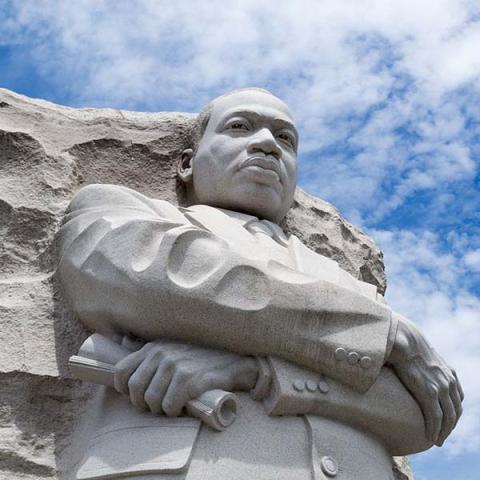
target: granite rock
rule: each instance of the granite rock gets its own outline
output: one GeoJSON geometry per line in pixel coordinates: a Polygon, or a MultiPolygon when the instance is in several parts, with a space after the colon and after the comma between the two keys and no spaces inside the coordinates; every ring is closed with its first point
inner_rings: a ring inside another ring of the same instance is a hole
{"type": "MultiPolygon", "coordinates": [[[[149,196],[178,203],[176,188],[176,162],[183,149],[188,147],[192,136],[195,114],[183,113],[143,113],[109,109],[78,109],[63,107],[41,100],[34,100],[0,88],[0,311],[2,318],[0,339],[0,478],[62,478],[62,467],[75,421],[81,414],[92,391],[90,387],[72,379],[67,367],[68,356],[75,353],[87,334],[71,314],[53,274],[57,260],[55,235],[69,200],[80,187],[92,183],[109,183],[127,186],[149,196]]],[[[333,206],[298,189],[294,206],[284,221],[284,227],[317,252],[334,259],[345,269],[358,278],[376,285],[384,293],[386,286],[382,252],[364,233],[344,220],[333,206]]],[[[398,478],[412,478],[400,460],[398,478]]]]}

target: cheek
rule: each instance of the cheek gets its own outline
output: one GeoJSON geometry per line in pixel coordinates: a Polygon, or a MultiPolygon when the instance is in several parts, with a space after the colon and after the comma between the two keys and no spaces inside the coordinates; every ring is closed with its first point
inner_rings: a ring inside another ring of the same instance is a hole
{"type": "Polygon", "coordinates": [[[246,145],[245,139],[241,138],[234,138],[226,136],[221,136],[216,141],[211,143],[209,153],[212,160],[216,163],[225,165],[236,159],[245,149],[246,145]]]}
{"type": "Polygon", "coordinates": [[[284,163],[286,172],[287,173],[287,177],[290,181],[289,180],[289,184],[294,184],[294,186],[296,185],[297,177],[297,163],[296,158],[288,156],[290,157],[286,158],[284,163]]]}
{"type": "Polygon", "coordinates": [[[225,136],[218,136],[215,140],[201,146],[193,160],[193,171],[194,181],[200,189],[204,190],[207,184],[212,191],[221,188],[222,184],[228,183],[238,163],[236,160],[241,158],[241,154],[244,149],[242,139],[237,139],[225,136]]]}

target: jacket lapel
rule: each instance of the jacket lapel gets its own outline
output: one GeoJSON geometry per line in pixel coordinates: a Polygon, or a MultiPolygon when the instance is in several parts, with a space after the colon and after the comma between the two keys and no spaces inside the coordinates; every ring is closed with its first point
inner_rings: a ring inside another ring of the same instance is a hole
{"type": "MultiPolygon", "coordinates": [[[[255,237],[244,227],[250,223],[259,221],[256,217],[236,212],[223,210],[205,205],[195,205],[181,210],[191,223],[209,231],[226,241],[232,249],[246,258],[263,258],[263,254],[255,237]]],[[[342,270],[336,262],[311,250],[300,241],[295,235],[291,235],[288,239],[279,226],[264,220],[260,222],[269,228],[272,233],[272,237],[281,245],[287,248],[289,255],[298,271],[317,279],[330,282],[344,287],[373,299],[376,299],[376,287],[359,281],[346,272],[342,270]]]]}
{"type": "Polygon", "coordinates": [[[202,227],[223,239],[230,245],[232,249],[246,256],[246,258],[251,258],[253,253],[258,251],[258,246],[256,241],[252,234],[245,229],[244,225],[256,217],[235,212],[228,212],[235,218],[232,218],[220,209],[204,205],[195,205],[186,209],[182,209],[182,213],[195,225],[202,227]]]}

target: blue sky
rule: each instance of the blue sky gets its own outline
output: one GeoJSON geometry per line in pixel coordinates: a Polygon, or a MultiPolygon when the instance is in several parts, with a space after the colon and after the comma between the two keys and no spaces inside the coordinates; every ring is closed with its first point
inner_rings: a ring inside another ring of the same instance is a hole
{"type": "Polygon", "coordinates": [[[240,2],[210,1],[100,1],[0,0],[0,86],[17,92],[71,106],[101,106],[150,111],[198,111],[210,98],[233,88],[253,85],[270,89],[292,106],[301,134],[300,187],[333,203],[347,219],[365,229],[384,250],[389,282],[387,300],[393,308],[416,321],[446,359],[458,372],[466,391],[465,415],[442,450],[436,448],[414,459],[417,480],[478,479],[480,467],[480,355],[480,175],[480,6],[477,0],[370,0],[276,1],[246,0],[240,2]]]}

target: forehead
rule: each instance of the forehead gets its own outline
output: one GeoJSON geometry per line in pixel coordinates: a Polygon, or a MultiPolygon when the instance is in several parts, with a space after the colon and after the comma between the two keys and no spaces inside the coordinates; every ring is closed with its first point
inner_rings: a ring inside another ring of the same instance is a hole
{"type": "Polygon", "coordinates": [[[264,92],[252,90],[246,90],[227,95],[214,100],[210,121],[209,123],[214,126],[225,117],[233,115],[237,112],[249,112],[256,113],[264,117],[281,120],[294,125],[293,117],[286,104],[276,97],[264,92]]]}

